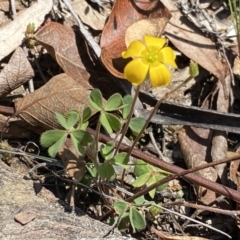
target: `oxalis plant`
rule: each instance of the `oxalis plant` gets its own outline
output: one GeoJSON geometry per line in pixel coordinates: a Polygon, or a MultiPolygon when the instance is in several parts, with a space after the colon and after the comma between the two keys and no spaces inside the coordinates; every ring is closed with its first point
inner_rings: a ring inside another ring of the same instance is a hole
{"type": "MultiPolygon", "coordinates": [[[[134,105],[137,99],[141,84],[146,80],[150,82],[153,87],[162,86],[167,86],[171,80],[171,74],[168,67],[176,68],[175,58],[175,53],[166,43],[166,39],[149,36],[144,36],[144,42],[138,41],[133,41],[122,55],[123,58],[130,58],[134,59],[128,63],[124,70],[124,77],[136,87],[136,92],[133,99],[129,94],[123,97],[117,93],[113,94],[106,102],[103,98],[101,92],[97,89],[92,90],[89,99],[89,106],[86,106],[82,114],[74,110],[72,110],[63,115],[59,113],[55,113],[57,120],[63,129],[51,130],[45,132],[41,135],[40,142],[42,146],[48,148],[48,152],[51,157],[55,157],[58,151],[62,146],[68,137],[70,138],[79,154],[86,157],[91,160],[91,164],[86,163],[86,167],[93,178],[100,180],[107,180],[112,182],[117,179],[115,165],[123,169],[122,180],[124,180],[125,170],[133,165],[130,161],[131,152],[139,141],[153,116],[161,103],[167,99],[171,94],[185,84],[194,77],[198,75],[198,66],[194,63],[190,64],[190,76],[176,88],[163,96],[158,102],[150,114],[147,120],[142,118],[133,116],[134,105]],[[91,108],[99,112],[99,116],[96,128],[96,133],[93,137],[87,130],[88,122],[92,114],[91,108]],[[119,148],[124,137],[130,128],[134,139],[130,148],[129,152],[119,152],[119,148]],[[102,126],[108,134],[116,133],[116,138],[112,141],[105,144],[99,144],[99,134],[102,126]],[[100,162],[99,155],[104,160],[100,162]],[[120,136],[119,140],[116,139],[120,136]]],[[[159,214],[161,210],[158,207],[160,203],[146,201],[144,195],[136,197],[132,202],[126,202],[123,198],[118,200],[114,199],[113,208],[115,211],[115,217],[111,222],[118,226],[120,230],[125,231],[129,223],[134,231],[146,228],[146,218],[153,217],[159,214]]],[[[139,159],[134,163],[134,175],[135,179],[132,183],[132,188],[136,191],[145,187],[149,188],[168,175],[168,173],[147,163],[139,159]]],[[[168,185],[164,184],[148,191],[150,199],[154,199],[156,192],[164,189],[168,185]]]]}

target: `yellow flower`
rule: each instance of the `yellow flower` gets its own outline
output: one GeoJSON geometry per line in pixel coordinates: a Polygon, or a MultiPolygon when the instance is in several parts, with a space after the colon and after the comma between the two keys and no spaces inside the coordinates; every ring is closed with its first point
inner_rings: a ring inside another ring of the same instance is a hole
{"type": "Polygon", "coordinates": [[[175,61],[176,56],[171,48],[166,46],[166,39],[149,36],[144,36],[144,40],[145,44],[138,40],[131,42],[131,43],[125,52],[121,53],[123,58],[127,58],[131,57],[134,59],[128,63],[124,69],[124,77],[134,85],[140,85],[148,76],[153,87],[161,86],[165,86],[169,84],[171,79],[171,74],[169,70],[166,65],[172,66],[173,68],[177,68],[175,61]]]}

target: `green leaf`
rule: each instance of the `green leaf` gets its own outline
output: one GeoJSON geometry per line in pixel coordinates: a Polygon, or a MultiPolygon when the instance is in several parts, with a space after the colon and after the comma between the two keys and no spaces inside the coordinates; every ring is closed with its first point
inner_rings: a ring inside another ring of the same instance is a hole
{"type": "Polygon", "coordinates": [[[66,131],[64,130],[49,130],[43,133],[42,134],[40,138],[40,144],[44,147],[49,147],[55,143],[66,134],[66,131]]]}
{"type": "Polygon", "coordinates": [[[126,213],[127,207],[128,209],[128,204],[126,202],[122,202],[118,201],[120,202],[115,202],[113,205],[114,210],[115,210],[118,215],[122,215],[125,211],[126,213]]]}
{"type": "Polygon", "coordinates": [[[109,99],[108,99],[106,104],[104,108],[105,111],[113,111],[117,109],[118,109],[118,108],[122,103],[122,98],[120,94],[118,93],[113,94],[109,99]]]}
{"type": "Polygon", "coordinates": [[[129,157],[128,153],[122,152],[120,153],[119,153],[113,157],[110,161],[112,164],[120,166],[124,168],[128,168],[129,157]]]}
{"type": "Polygon", "coordinates": [[[147,182],[150,178],[151,177],[151,173],[149,172],[144,174],[143,174],[136,179],[132,184],[133,187],[140,187],[147,183],[147,182]]]}
{"type": "Polygon", "coordinates": [[[86,163],[88,164],[85,165],[87,169],[92,177],[96,178],[98,174],[97,175],[97,170],[96,169],[92,163],[90,164],[86,163]]]}
{"type": "Polygon", "coordinates": [[[106,162],[106,163],[101,164],[99,168],[99,173],[102,178],[106,178],[111,181],[113,181],[115,178],[115,173],[114,169],[110,163],[106,162]]]}
{"type": "Polygon", "coordinates": [[[70,135],[71,136],[73,136],[80,144],[84,146],[88,146],[88,144],[90,144],[93,140],[92,136],[89,132],[82,130],[77,129],[77,130],[72,131],[70,135]]]}
{"type": "Polygon", "coordinates": [[[109,142],[105,145],[102,145],[100,148],[100,152],[102,156],[105,160],[109,160],[111,158],[115,148],[115,146],[113,142],[109,142]]]}
{"type": "MultiPolygon", "coordinates": [[[[168,185],[168,183],[165,183],[163,184],[158,187],[157,186],[157,191],[161,191],[165,189],[168,185]]],[[[158,174],[155,176],[156,180],[156,181],[160,181],[162,179],[166,177],[166,176],[162,174],[158,174]]]]}
{"type": "Polygon", "coordinates": [[[105,129],[109,134],[113,132],[113,130],[115,131],[119,131],[121,127],[121,122],[118,117],[113,114],[109,113],[108,113],[104,112],[106,113],[101,113],[100,120],[101,123],[105,129]]]}
{"type": "Polygon", "coordinates": [[[85,131],[87,129],[89,122],[87,121],[88,122],[83,122],[80,128],[81,130],[85,131]]]}
{"type": "MultiPolygon", "coordinates": [[[[163,211],[161,209],[153,205],[149,208],[149,212],[153,215],[151,216],[155,217],[161,213],[163,211]]],[[[157,204],[161,206],[162,204],[161,203],[157,204]]]]}
{"type": "Polygon", "coordinates": [[[133,100],[132,96],[130,95],[126,95],[125,97],[124,95],[123,101],[123,105],[125,105],[122,111],[123,119],[126,119],[128,116],[130,112],[133,100]]]}
{"type": "Polygon", "coordinates": [[[151,172],[150,171],[149,164],[148,164],[142,160],[137,160],[136,163],[134,170],[134,174],[137,178],[138,177],[144,174],[145,173],[151,172]]]}
{"type": "Polygon", "coordinates": [[[75,148],[80,155],[84,155],[85,153],[83,148],[79,141],[71,134],[70,135],[71,139],[75,148]]]}
{"type": "Polygon", "coordinates": [[[143,118],[139,117],[135,117],[133,118],[132,118],[129,124],[129,127],[134,135],[137,136],[140,132],[145,124],[146,120],[143,118]]]}
{"type": "Polygon", "coordinates": [[[79,118],[79,113],[75,111],[72,111],[67,114],[68,116],[68,117],[66,121],[66,125],[67,129],[69,129],[73,128],[76,123],[78,122],[79,118]]]}
{"type": "Polygon", "coordinates": [[[64,135],[56,142],[50,147],[49,146],[48,152],[51,157],[55,158],[56,155],[58,151],[62,146],[66,140],[67,136],[67,133],[64,134],[66,135],[64,135]]]}
{"type": "Polygon", "coordinates": [[[128,228],[129,230],[129,221],[130,223],[129,216],[129,212],[125,212],[122,216],[119,223],[118,224],[118,230],[124,233],[125,233],[128,228]]]}
{"type": "Polygon", "coordinates": [[[191,60],[189,67],[189,73],[192,78],[193,78],[199,75],[199,71],[198,64],[192,61],[191,60]]]}
{"type": "Polygon", "coordinates": [[[90,108],[91,107],[86,106],[83,111],[82,120],[83,118],[82,122],[84,123],[88,121],[88,120],[91,116],[92,112],[90,108]]]}
{"type": "Polygon", "coordinates": [[[90,97],[89,99],[90,103],[92,106],[94,108],[99,111],[101,111],[103,108],[102,99],[102,95],[99,89],[95,89],[90,93],[90,97]]]}
{"type": "MultiPolygon", "coordinates": [[[[155,176],[152,176],[147,183],[147,186],[149,186],[155,183],[156,181],[156,180],[155,176]]],[[[150,191],[149,192],[150,197],[153,199],[155,195],[156,191],[156,188],[155,188],[150,191]]]]}
{"type": "Polygon", "coordinates": [[[129,216],[131,225],[133,228],[135,232],[135,228],[136,229],[140,230],[145,228],[146,227],[146,223],[145,219],[142,214],[133,207],[130,208],[129,216]]]}
{"type": "Polygon", "coordinates": [[[142,205],[144,203],[145,199],[143,195],[139,197],[135,199],[134,198],[134,203],[137,205],[142,205]]]}
{"type": "Polygon", "coordinates": [[[67,127],[66,118],[61,114],[56,112],[55,115],[57,119],[57,120],[64,129],[69,129],[67,127]]]}

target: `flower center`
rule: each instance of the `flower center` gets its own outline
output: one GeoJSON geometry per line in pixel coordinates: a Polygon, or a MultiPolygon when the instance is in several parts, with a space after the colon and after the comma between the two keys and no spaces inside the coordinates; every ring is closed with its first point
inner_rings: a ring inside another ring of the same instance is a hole
{"type": "Polygon", "coordinates": [[[150,63],[152,63],[156,61],[157,59],[157,51],[155,50],[149,50],[148,52],[147,50],[146,56],[146,60],[150,63]]]}

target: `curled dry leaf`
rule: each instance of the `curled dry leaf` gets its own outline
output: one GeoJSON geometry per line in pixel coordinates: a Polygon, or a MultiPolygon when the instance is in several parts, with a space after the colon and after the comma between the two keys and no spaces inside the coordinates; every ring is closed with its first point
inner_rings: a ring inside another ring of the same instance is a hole
{"type": "Polygon", "coordinates": [[[129,26],[126,31],[125,36],[125,43],[127,47],[129,46],[132,41],[137,40],[144,41],[144,37],[145,35],[156,36],[161,36],[162,32],[164,31],[165,27],[169,20],[169,18],[165,17],[161,17],[163,18],[144,19],[138,21],[129,26]],[[141,29],[141,31],[138,30],[141,29]]]}
{"type": "Polygon", "coordinates": [[[44,46],[51,55],[58,63],[66,74],[70,76],[83,87],[87,89],[91,87],[88,81],[90,76],[82,62],[81,57],[85,61],[84,56],[81,56],[81,52],[78,51],[76,40],[76,36],[72,28],[63,25],[58,23],[50,22],[46,24],[35,34],[35,38],[44,46]]]}
{"type": "Polygon", "coordinates": [[[32,68],[22,48],[18,47],[13,54],[9,62],[0,73],[0,97],[4,96],[11,92],[13,90],[17,88],[24,83],[34,76],[34,73],[32,68]]]}
{"type": "Polygon", "coordinates": [[[43,20],[44,22],[45,15],[51,11],[53,5],[52,0],[37,0],[39,1],[34,1],[34,3],[28,8],[17,15],[16,19],[15,19],[7,25],[0,28],[0,60],[7,56],[8,55],[13,51],[20,45],[22,44],[22,42],[25,37],[25,32],[29,23],[34,23],[36,29],[37,28],[42,24],[43,20]]]}
{"type": "MultiPolygon", "coordinates": [[[[125,33],[127,28],[132,24],[142,19],[159,19],[163,17],[170,18],[170,13],[163,5],[160,1],[156,0],[151,1],[145,0],[141,1],[133,0],[116,0],[114,4],[113,8],[108,21],[103,30],[100,44],[102,49],[101,59],[107,69],[116,77],[123,78],[123,69],[127,62],[121,58],[121,53],[126,49],[125,40],[125,33]]],[[[138,30],[141,31],[141,29],[138,30]]]]}
{"type": "Polygon", "coordinates": [[[55,115],[55,111],[63,114],[73,109],[78,111],[82,113],[84,108],[88,103],[88,99],[90,91],[84,88],[73,80],[72,78],[65,74],[61,74],[54,77],[47,83],[42,87],[36,91],[26,96],[22,99],[18,100],[15,105],[16,110],[16,114],[18,115],[27,122],[31,125],[37,127],[38,129],[42,128],[43,130],[56,128],[60,129],[61,127],[56,120],[55,115]]]}
{"type": "Polygon", "coordinates": [[[85,163],[84,161],[84,157],[79,155],[76,150],[71,140],[69,139],[67,139],[63,146],[62,146],[58,152],[63,163],[70,177],[72,177],[75,181],[80,182],[83,177],[86,171],[85,163]]]}
{"type": "Polygon", "coordinates": [[[228,70],[225,64],[221,60],[218,56],[218,52],[214,43],[208,38],[204,36],[200,30],[196,28],[194,24],[190,22],[187,18],[183,16],[174,4],[173,1],[166,0],[162,0],[162,3],[169,9],[172,14],[172,17],[167,25],[165,29],[165,33],[169,39],[182,53],[195,62],[216,76],[225,87],[224,79],[227,74],[228,70]]]}
{"type": "MultiPolygon", "coordinates": [[[[227,136],[227,132],[218,130],[213,132],[212,144],[211,151],[212,160],[215,161],[225,158],[227,153],[228,147],[227,136]]],[[[225,99],[224,96],[224,92],[222,84],[219,83],[217,84],[219,89],[217,97],[217,111],[227,113],[229,108],[229,99],[225,99]]],[[[226,185],[227,183],[227,165],[226,163],[224,164],[216,165],[215,168],[217,171],[218,175],[221,180],[222,184],[226,185]]],[[[230,81],[230,76],[228,76],[226,80],[226,81],[230,81]]]]}
{"type": "MultiPolygon", "coordinates": [[[[186,127],[178,132],[178,138],[181,149],[183,154],[184,160],[188,168],[193,168],[203,164],[207,163],[206,160],[209,160],[209,149],[211,145],[211,137],[210,130],[198,128],[190,127],[186,127]]],[[[216,198],[215,193],[212,191],[201,187],[197,188],[197,193],[201,196],[201,201],[207,204],[213,202],[216,198]]],[[[217,179],[217,172],[213,167],[209,167],[201,170],[196,173],[205,178],[215,182],[217,179]]]]}
{"type": "MultiPolygon", "coordinates": [[[[105,11],[97,10],[91,6],[93,5],[87,1],[77,0],[76,0],[71,3],[71,4],[76,13],[78,14],[80,18],[84,23],[85,24],[89,26],[95,30],[102,30],[103,28],[107,17],[105,11]]],[[[104,7],[105,9],[107,8],[105,7],[104,7]]]]}

